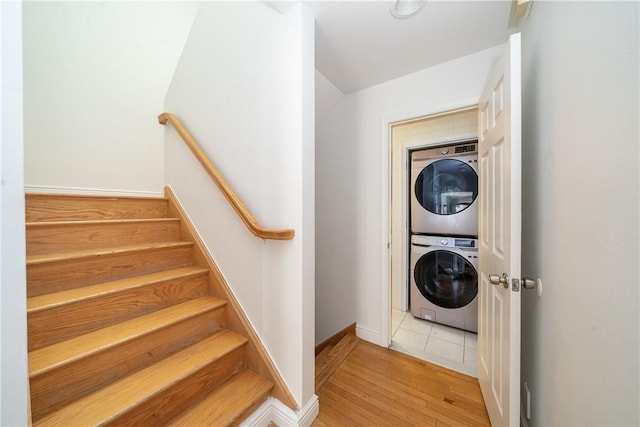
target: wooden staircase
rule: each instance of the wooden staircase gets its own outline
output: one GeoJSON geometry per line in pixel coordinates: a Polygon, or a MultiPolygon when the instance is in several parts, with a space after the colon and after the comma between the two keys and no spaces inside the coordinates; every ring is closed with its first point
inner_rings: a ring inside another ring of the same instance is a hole
{"type": "Polygon", "coordinates": [[[26,195],[27,303],[30,388],[33,425],[39,426],[114,425],[149,426],[172,425],[236,425],[249,415],[273,393],[291,407],[294,403],[270,361],[263,358],[266,353],[225,289],[221,276],[202,247],[169,191],[169,197],[162,199],[113,197],[26,195]]]}

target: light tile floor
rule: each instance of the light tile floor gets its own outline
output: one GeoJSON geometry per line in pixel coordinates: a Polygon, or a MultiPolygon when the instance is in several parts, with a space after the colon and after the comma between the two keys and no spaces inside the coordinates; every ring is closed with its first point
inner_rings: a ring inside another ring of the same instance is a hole
{"type": "Polygon", "coordinates": [[[424,320],[414,318],[410,313],[392,309],[392,337],[391,348],[396,350],[468,375],[477,377],[477,334],[424,320]]]}

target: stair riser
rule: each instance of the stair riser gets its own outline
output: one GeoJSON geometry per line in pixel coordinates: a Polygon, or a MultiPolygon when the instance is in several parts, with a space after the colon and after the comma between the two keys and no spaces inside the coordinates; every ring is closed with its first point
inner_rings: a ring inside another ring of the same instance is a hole
{"type": "Polygon", "coordinates": [[[155,283],[111,294],[97,296],[93,298],[59,306],[49,309],[28,314],[29,347],[30,351],[68,339],[123,321],[175,304],[207,294],[207,275],[202,274],[155,283]]]}
{"type": "Polygon", "coordinates": [[[108,197],[55,196],[27,194],[25,198],[26,222],[42,221],[87,220],[151,218],[162,218],[167,216],[167,199],[147,199],[108,197]]]}
{"type": "Polygon", "coordinates": [[[179,240],[179,220],[168,219],[159,221],[146,222],[108,223],[88,224],[71,222],[50,224],[44,223],[36,223],[28,224],[26,230],[26,255],[32,255],[75,251],[96,248],[108,248],[145,243],[153,243],[179,240]]]}
{"type": "Polygon", "coordinates": [[[243,346],[205,366],[197,372],[168,388],[161,391],[150,399],[141,403],[126,413],[102,425],[105,426],[139,426],[162,425],[186,408],[185,403],[192,402],[204,393],[209,392],[245,367],[243,346]]]}
{"type": "Polygon", "coordinates": [[[97,389],[139,370],[192,344],[207,336],[211,335],[225,326],[226,308],[222,307],[148,334],[137,339],[106,349],[99,353],[54,369],[31,378],[31,395],[32,417],[36,420],[74,400],[97,389]]]}
{"type": "Polygon", "coordinates": [[[192,246],[165,248],[161,250],[146,250],[133,252],[117,253],[81,259],[63,259],[56,261],[27,265],[27,291],[28,297],[36,296],[103,282],[184,266],[192,265],[192,246]]]}

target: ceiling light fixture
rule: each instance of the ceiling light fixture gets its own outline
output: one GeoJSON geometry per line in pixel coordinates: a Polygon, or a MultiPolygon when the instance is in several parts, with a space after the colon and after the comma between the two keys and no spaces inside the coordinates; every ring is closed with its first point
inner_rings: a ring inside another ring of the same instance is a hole
{"type": "Polygon", "coordinates": [[[396,0],[395,3],[390,6],[390,12],[395,18],[402,19],[410,17],[414,15],[420,11],[424,5],[424,0],[396,0]]]}

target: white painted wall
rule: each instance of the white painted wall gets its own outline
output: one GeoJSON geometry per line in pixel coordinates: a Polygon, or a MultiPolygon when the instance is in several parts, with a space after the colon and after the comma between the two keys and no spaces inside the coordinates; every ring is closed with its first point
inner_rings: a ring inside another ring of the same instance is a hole
{"type": "Polygon", "coordinates": [[[25,177],[28,190],[64,192],[161,194],[164,179],[163,171],[162,129],[155,118],[162,112],[164,97],[197,10],[195,2],[32,2],[24,2],[25,177]]]}
{"type": "Polygon", "coordinates": [[[314,360],[313,350],[314,322],[314,165],[313,21],[298,3],[283,15],[262,3],[252,2],[202,3],[165,100],[165,108],[178,116],[260,222],[269,228],[294,228],[297,236],[291,241],[264,241],[253,236],[244,226],[173,130],[168,128],[165,135],[165,163],[166,181],[176,193],[274,360],[299,404],[303,405],[314,396],[314,360]]]}
{"type": "Polygon", "coordinates": [[[21,2],[4,2],[0,3],[0,162],[1,185],[0,190],[0,329],[0,426],[23,426],[29,423],[26,315],[26,292],[23,172],[23,118],[22,35],[21,2]]]}
{"type": "Polygon", "coordinates": [[[382,292],[389,289],[389,269],[386,248],[389,228],[388,179],[390,156],[388,129],[388,122],[417,117],[476,103],[491,63],[499,51],[493,48],[344,96],[317,129],[316,148],[316,228],[317,239],[316,270],[316,342],[320,342],[355,321],[359,336],[386,347],[388,336],[387,326],[390,298],[382,292]]]}
{"type": "Polygon", "coordinates": [[[319,126],[324,120],[334,107],[344,95],[338,88],[321,73],[317,70],[315,70],[315,120],[316,126],[319,126]]]}
{"type": "MultiPolygon", "coordinates": [[[[325,263],[324,268],[317,268],[315,277],[316,281],[315,298],[316,315],[315,324],[315,345],[320,343],[340,329],[355,322],[355,317],[349,313],[348,305],[355,305],[355,299],[351,298],[344,300],[339,299],[347,295],[346,289],[337,299],[332,295],[331,270],[325,263]],[[339,304],[340,310],[327,312],[326,308],[339,304]],[[337,312],[347,314],[337,319],[328,319],[337,312]]],[[[348,160],[346,156],[333,159],[327,149],[321,146],[324,140],[321,135],[325,120],[344,95],[322,74],[316,70],[315,75],[315,89],[316,103],[315,107],[316,121],[316,171],[323,174],[327,173],[326,168],[348,160]]],[[[316,265],[322,262],[332,251],[332,242],[335,237],[331,232],[331,225],[335,219],[327,215],[316,215],[316,229],[323,231],[316,234],[316,265]]],[[[322,206],[325,202],[330,203],[333,196],[333,189],[323,184],[323,178],[316,181],[316,207],[322,206]]],[[[327,212],[326,208],[321,212],[327,212]]]]}
{"type": "Polygon", "coordinates": [[[539,298],[529,290],[523,294],[522,329],[522,380],[528,382],[532,395],[532,417],[528,425],[640,425],[639,289],[640,285],[639,258],[639,139],[639,2],[534,2],[530,17],[521,24],[523,57],[523,275],[543,279],[543,296],[539,298]]]}

